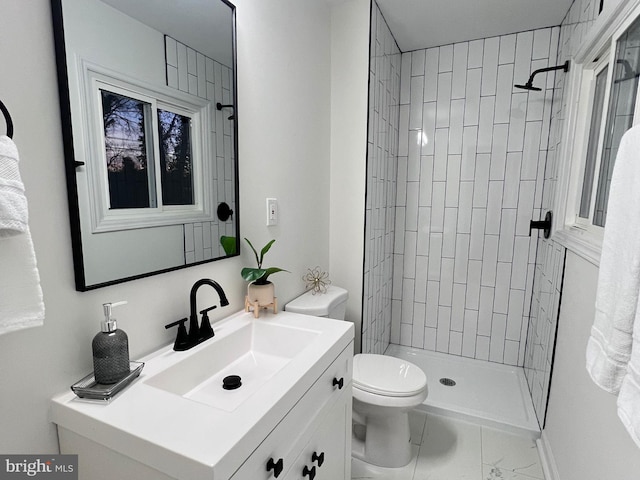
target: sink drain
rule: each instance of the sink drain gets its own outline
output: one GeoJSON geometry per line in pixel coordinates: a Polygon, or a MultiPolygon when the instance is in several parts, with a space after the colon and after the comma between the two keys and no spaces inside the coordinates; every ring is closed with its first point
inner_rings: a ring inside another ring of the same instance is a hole
{"type": "Polygon", "coordinates": [[[241,378],[239,375],[229,375],[223,379],[223,389],[228,390],[233,390],[238,388],[242,385],[241,378]]]}
{"type": "Polygon", "coordinates": [[[452,387],[456,385],[456,382],[452,379],[448,378],[444,377],[446,378],[442,378],[438,381],[443,385],[448,387],[452,387]]]}

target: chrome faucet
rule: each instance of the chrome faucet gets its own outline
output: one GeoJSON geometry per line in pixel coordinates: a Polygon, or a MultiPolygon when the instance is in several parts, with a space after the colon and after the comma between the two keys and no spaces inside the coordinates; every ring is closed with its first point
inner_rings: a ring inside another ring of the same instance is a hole
{"type": "Polygon", "coordinates": [[[230,304],[224,291],[220,285],[213,280],[205,278],[197,281],[191,288],[190,297],[190,306],[189,331],[188,334],[185,325],[187,318],[182,319],[165,326],[166,329],[178,325],[178,331],[174,346],[174,350],[179,351],[187,350],[214,336],[214,332],[210,324],[207,313],[211,310],[216,309],[215,305],[201,311],[202,317],[202,322],[199,326],[196,297],[198,289],[204,285],[209,285],[215,289],[219,296],[221,308],[230,304]]]}

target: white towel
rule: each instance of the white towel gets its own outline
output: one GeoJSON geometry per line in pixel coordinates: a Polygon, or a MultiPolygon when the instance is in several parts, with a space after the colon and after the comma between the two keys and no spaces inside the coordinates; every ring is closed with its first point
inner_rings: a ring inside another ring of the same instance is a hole
{"type": "Polygon", "coordinates": [[[10,236],[25,233],[28,228],[28,216],[27,201],[25,195],[24,186],[21,179],[18,167],[19,160],[17,148],[12,140],[8,137],[4,135],[0,137],[0,237],[10,236]]]}
{"type": "Polygon", "coordinates": [[[0,178],[0,248],[0,334],[24,328],[42,325],[44,320],[44,306],[40,281],[33,244],[27,222],[27,206],[23,188],[17,172],[17,150],[10,138],[0,135],[0,177],[8,172],[10,177],[0,178]],[[21,190],[24,204],[13,210],[3,209],[8,205],[16,205],[16,191],[21,190]],[[18,221],[2,223],[6,219],[14,219],[18,221]],[[16,188],[16,173],[20,187],[16,188]]]}
{"type": "Polygon", "coordinates": [[[595,317],[587,347],[587,369],[595,383],[608,392],[618,395],[618,415],[636,443],[640,446],[640,349],[640,311],[637,306],[640,299],[640,187],[640,125],[627,130],[621,141],[616,158],[610,189],[600,264],[595,317]]]}

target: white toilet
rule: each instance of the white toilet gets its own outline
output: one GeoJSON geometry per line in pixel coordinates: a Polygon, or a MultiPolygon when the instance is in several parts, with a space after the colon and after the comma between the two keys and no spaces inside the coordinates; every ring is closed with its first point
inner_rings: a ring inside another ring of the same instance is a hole
{"type": "MultiPolygon", "coordinates": [[[[353,421],[352,456],[368,463],[384,467],[401,467],[407,465],[412,459],[408,412],[422,403],[427,397],[427,380],[423,370],[407,361],[388,356],[373,354],[358,354],[354,356],[353,371],[353,421]]],[[[325,294],[307,292],[287,304],[284,310],[292,312],[344,320],[348,292],[340,287],[329,286],[325,294]]]]}

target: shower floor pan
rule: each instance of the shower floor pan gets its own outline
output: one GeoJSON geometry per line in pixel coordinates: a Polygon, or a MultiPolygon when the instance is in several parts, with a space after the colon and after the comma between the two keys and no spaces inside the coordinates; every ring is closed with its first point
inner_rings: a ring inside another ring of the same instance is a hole
{"type": "Polygon", "coordinates": [[[428,396],[424,403],[418,408],[424,411],[463,419],[472,422],[522,434],[527,434],[534,438],[540,437],[540,430],[524,373],[522,368],[391,344],[384,354],[410,361],[421,368],[426,374],[428,383],[428,396]]]}

